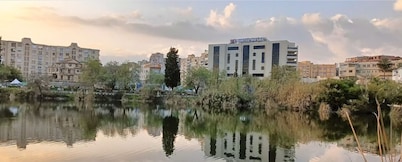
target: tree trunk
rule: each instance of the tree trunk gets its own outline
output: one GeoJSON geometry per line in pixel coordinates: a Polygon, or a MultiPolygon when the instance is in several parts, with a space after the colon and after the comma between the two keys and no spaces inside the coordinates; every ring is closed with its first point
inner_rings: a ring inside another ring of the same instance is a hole
{"type": "Polygon", "coordinates": [[[199,91],[200,86],[196,86],[195,89],[195,94],[198,94],[198,89],[199,91]]]}

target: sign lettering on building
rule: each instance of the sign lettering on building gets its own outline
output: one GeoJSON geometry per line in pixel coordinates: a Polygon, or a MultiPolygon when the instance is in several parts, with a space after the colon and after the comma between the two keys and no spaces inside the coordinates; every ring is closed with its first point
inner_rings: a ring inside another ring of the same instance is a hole
{"type": "Polygon", "coordinates": [[[267,41],[267,38],[261,37],[258,37],[254,38],[248,38],[236,39],[232,39],[230,40],[230,44],[244,43],[257,42],[263,42],[267,41]]]}

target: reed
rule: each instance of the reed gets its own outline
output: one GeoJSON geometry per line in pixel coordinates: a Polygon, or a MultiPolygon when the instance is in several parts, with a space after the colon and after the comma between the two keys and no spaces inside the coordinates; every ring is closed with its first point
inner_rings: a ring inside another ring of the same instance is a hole
{"type": "MultiPolygon", "coordinates": [[[[397,153],[395,149],[394,149],[392,137],[392,126],[388,135],[386,128],[385,130],[385,125],[383,117],[383,113],[381,108],[381,104],[376,97],[375,99],[377,106],[377,112],[373,112],[373,114],[376,118],[377,132],[377,141],[379,154],[381,161],[382,162],[399,162],[400,160],[397,159],[397,153]]],[[[351,127],[353,134],[358,146],[358,150],[362,156],[365,162],[366,161],[367,161],[360,146],[356,133],[353,126],[353,122],[351,120],[347,111],[343,111],[342,114],[346,114],[345,115],[351,127]]],[[[392,110],[395,111],[390,113],[390,116],[399,116],[400,110],[392,110]]],[[[402,157],[402,133],[401,136],[401,151],[399,156],[400,158],[399,159],[402,157]]],[[[391,123],[393,119],[391,117],[391,123]]]]}
{"type": "Polygon", "coordinates": [[[362,156],[365,162],[367,162],[367,160],[364,154],[359,141],[357,137],[357,135],[353,126],[353,124],[349,116],[349,113],[346,111],[344,111],[345,114],[347,118],[352,131],[355,139],[357,143],[358,147],[358,150],[359,152],[362,156]]]}

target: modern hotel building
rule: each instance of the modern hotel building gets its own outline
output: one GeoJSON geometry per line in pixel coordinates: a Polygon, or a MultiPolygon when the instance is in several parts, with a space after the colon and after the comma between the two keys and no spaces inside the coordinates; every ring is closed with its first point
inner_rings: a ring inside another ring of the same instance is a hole
{"type": "Polygon", "coordinates": [[[250,75],[256,77],[269,77],[273,66],[285,66],[297,67],[298,57],[298,47],[292,42],[286,40],[274,41],[269,41],[268,39],[261,37],[257,38],[231,39],[229,44],[210,44],[208,51],[208,69],[213,70],[226,71],[228,76],[239,75],[237,76],[246,75],[250,75]]]}
{"type": "Polygon", "coordinates": [[[95,49],[82,48],[77,45],[77,43],[73,43],[69,46],[55,46],[39,44],[33,43],[30,38],[24,38],[20,41],[11,41],[1,40],[1,54],[2,63],[16,68],[20,70],[25,80],[34,79],[32,78],[44,75],[48,75],[47,71],[50,66],[63,60],[67,58],[76,60],[80,62],[84,62],[92,59],[99,60],[99,50],[95,49]]]}

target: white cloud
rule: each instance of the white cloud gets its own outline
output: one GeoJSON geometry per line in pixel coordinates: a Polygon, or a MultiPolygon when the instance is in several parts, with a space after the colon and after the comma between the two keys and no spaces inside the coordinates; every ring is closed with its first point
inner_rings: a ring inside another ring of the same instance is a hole
{"type": "Polygon", "coordinates": [[[402,0],[396,0],[396,2],[394,4],[394,10],[398,11],[402,11],[402,0]]]}
{"type": "Polygon", "coordinates": [[[224,9],[222,14],[220,14],[216,11],[211,9],[209,17],[207,19],[207,25],[213,26],[214,27],[220,27],[222,28],[231,27],[231,23],[230,20],[231,16],[234,11],[236,7],[233,3],[229,3],[224,9]]]}
{"type": "Polygon", "coordinates": [[[188,7],[186,8],[175,8],[174,10],[181,15],[188,15],[192,14],[193,10],[193,8],[192,7],[188,7]]]}
{"type": "Polygon", "coordinates": [[[352,20],[348,18],[348,16],[341,14],[336,14],[335,16],[331,17],[331,20],[334,22],[344,22],[353,23],[353,22],[352,20]]]}
{"type": "Polygon", "coordinates": [[[372,19],[370,22],[377,27],[382,30],[389,30],[391,32],[400,32],[401,35],[402,33],[402,27],[401,29],[402,23],[402,18],[386,18],[382,19],[372,19]]]}
{"type": "Polygon", "coordinates": [[[306,25],[313,25],[317,24],[322,23],[322,19],[320,15],[320,13],[307,13],[303,15],[302,18],[302,23],[306,25]]]}

